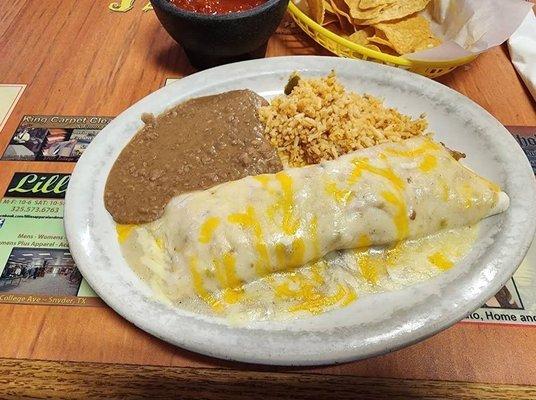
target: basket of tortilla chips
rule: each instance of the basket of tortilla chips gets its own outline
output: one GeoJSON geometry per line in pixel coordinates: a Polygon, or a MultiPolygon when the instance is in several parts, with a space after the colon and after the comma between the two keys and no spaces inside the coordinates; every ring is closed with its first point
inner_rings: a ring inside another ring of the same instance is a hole
{"type": "Polygon", "coordinates": [[[296,23],[315,41],[338,56],[374,61],[406,69],[433,78],[448,73],[458,66],[465,64],[476,58],[476,54],[453,60],[441,61],[428,61],[411,59],[401,56],[436,47],[441,43],[441,39],[434,34],[430,26],[429,20],[421,14],[431,0],[303,0],[289,3],[289,11],[296,23]]]}

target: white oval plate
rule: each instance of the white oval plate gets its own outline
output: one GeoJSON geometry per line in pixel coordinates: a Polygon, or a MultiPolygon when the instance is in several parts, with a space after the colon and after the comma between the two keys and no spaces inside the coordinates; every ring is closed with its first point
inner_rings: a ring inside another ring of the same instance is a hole
{"type": "Polygon", "coordinates": [[[535,230],[536,209],[533,205],[536,194],[536,187],[532,171],[521,149],[503,126],[484,110],[469,99],[434,81],[402,70],[373,63],[340,58],[307,56],[271,58],[227,65],[192,75],[147,96],[115,118],[93,141],[78,162],[70,180],[65,207],[65,227],[72,254],[84,277],[103,300],[121,315],[142,329],[164,340],[186,349],[216,357],[254,363],[293,365],[310,365],[340,362],[378,355],[421,340],[455,323],[493,296],[514,272],[528,249],[535,230]],[[393,292],[377,294],[362,298],[345,308],[314,317],[285,322],[257,322],[245,327],[232,327],[222,319],[199,316],[152,300],[150,288],[133,273],[122,256],[117,240],[113,220],[104,208],[103,193],[108,174],[118,154],[142,125],[140,117],[143,112],[159,113],[189,98],[236,89],[248,88],[267,98],[280,94],[290,73],[298,70],[305,76],[325,75],[334,69],[347,89],[383,97],[386,105],[398,108],[401,112],[415,116],[425,113],[438,140],[469,155],[464,163],[479,173],[499,183],[511,198],[509,211],[483,222],[479,239],[468,256],[449,271],[433,279],[393,292]]]}

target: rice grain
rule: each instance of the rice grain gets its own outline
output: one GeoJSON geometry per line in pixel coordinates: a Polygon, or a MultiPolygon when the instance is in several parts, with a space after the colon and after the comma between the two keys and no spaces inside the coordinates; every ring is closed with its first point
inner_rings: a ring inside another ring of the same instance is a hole
{"type": "Polygon", "coordinates": [[[387,142],[395,142],[423,134],[427,128],[427,122],[423,114],[417,120],[402,114],[395,109],[384,107],[382,100],[368,94],[361,95],[345,90],[332,71],[327,77],[307,79],[301,78],[289,95],[282,95],[274,98],[270,105],[259,108],[259,116],[265,127],[265,134],[271,144],[277,148],[284,164],[293,167],[298,167],[336,158],[341,155],[360,149],[387,142]]]}

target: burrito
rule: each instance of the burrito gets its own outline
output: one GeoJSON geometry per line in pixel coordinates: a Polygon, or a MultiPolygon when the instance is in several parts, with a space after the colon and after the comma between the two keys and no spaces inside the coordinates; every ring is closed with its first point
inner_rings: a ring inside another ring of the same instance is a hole
{"type": "Polygon", "coordinates": [[[395,143],[388,143],[344,155],[334,160],[311,166],[287,169],[279,173],[253,176],[222,184],[207,190],[180,195],[170,200],[161,219],[135,228],[128,242],[132,252],[139,251],[140,241],[153,243],[151,248],[139,253],[144,265],[166,282],[166,286],[176,293],[175,300],[195,295],[210,304],[219,292],[233,290],[257,279],[279,272],[288,271],[322,258],[332,251],[392,244],[404,240],[429,235],[444,229],[473,225],[482,219],[507,210],[509,198],[498,186],[463,166],[449,150],[429,137],[423,136],[395,143]]]}

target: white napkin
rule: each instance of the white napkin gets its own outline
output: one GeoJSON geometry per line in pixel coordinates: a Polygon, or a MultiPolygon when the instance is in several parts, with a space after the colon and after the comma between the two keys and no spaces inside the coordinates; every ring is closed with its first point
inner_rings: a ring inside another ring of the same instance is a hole
{"type": "Polygon", "coordinates": [[[536,101],[536,17],[534,12],[530,12],[525,18],[517,30],[513,33],[508,42],[511,60],[514,66],[532,95],[536,101]]]}
{"type": "Polygon", "coordinates": [[[523,0],[432,0],[424,13],[431,21],[431,28],[437,36],[443,39],[443,43],[436,47],[405,55],[405,57],[416,60],[442,61],[453,60],[481,53],[506,41],[520,25],[532,8],[533,4],[523,0]]]}

